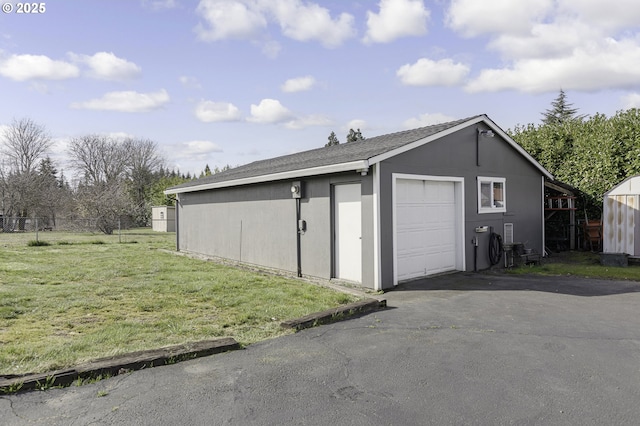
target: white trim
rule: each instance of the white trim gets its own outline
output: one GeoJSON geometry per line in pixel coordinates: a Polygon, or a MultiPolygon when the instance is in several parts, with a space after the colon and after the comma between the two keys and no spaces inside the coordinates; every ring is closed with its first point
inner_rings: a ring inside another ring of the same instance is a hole
{"type": "Polygon", "coordinates": [[[501,213],[506,213],[507,209],[506,206],[507,202],[506,179],[507,178],[501,177],[477,176],[477,210],[478,214],[501,213]],[[482,207],[481,186],[482,183],[491,183],[491,203],[492,207],[482,207]],[[493,185],[496,183],[502,183],[503,201],[503,207],[493,207],[493,185]]]}
{"type": "Polygon", "coordinates": [[[440,176],[392,173],[392,217],[393,239],[393,282],[394,286],[398,286],[397,248],[397,179],[410,179],[428,181],[441,181],[454,183],[455,202],[457,207],[456,213],[459,225],[456,230],[458,240],[456,258],[456,269],[462,271],[466,271],[465,236],[465,212],[464,177],[440,176]]]}
{"type": "Polygon", "coordinates": [[[374,290],[377,291],[382,290],[381,279],[381,265],[380,228],[380,164],[375,164],[373,167],[373,220],[373,231],[374,257],[373,261],[374,265],[374,290]]]}
{"type": "Polygon", "coordinates": [[[351,162],[335,164],[310,168],[270,174],[219,182],[216,182],[185,187],[165,190],[163,194],[175,194],[236,186],[287,179],[319,175],[349,171],[360,171],[369,167],[369,162],[366,160],[359,160],[351,162]]]}

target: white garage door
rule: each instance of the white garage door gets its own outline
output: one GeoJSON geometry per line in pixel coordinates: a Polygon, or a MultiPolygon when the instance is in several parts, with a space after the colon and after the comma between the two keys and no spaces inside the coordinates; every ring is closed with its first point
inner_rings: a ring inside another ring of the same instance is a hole
{"type": "Polygon", "coordinates": [[[459,265],[458,236],[457,228],[459,210],[456,205],[456,199],[455,182],[449,181],[409,179],[396,179],[396,257],[397,281],[401,281],[453,270],[459,265]]]}

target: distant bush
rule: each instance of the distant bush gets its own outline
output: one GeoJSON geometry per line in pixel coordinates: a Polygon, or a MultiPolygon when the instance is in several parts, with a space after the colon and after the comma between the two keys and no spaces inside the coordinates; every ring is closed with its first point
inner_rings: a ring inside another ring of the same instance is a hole
{"type": "Polygon", "coordinates": [[[50,243],[45,241],[37,240],[31,240],[28,242],[28,246],[32,247],[37,246],[50,246],[50,243]]]}

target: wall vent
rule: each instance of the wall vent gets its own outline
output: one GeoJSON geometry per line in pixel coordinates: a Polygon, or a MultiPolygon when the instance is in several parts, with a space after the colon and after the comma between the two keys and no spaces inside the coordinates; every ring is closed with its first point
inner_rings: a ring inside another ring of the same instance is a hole
{"type": "Polygon", "coordinates": [[[503,242],[505,244],[513,244],[514,240],[513,229],[513,223],[504,223],[504,227],[503,242]]]}

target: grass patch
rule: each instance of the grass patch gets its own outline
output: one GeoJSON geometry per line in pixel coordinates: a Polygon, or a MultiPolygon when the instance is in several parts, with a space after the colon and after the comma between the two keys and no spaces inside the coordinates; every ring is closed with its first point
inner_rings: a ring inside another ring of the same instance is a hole
{"type": "Polygon", "coordinates": [[[158,248],[174,249],[175,235],[136,230],[119,236],[105,236],[100,244],[95,244],[95,236],[67,234],[60,236],[57,244],[29,249],[25,247],[25,236],[18,234],[0,234],[0,332],[0,374],[40,373],[72,366],[95,358],[219,337],[232,337],[243,345],[291,332],[280,328],[280,322],[349,303],[356,299],[347,295],[292,279],[257,273],[162,252],[158,248]]]}
{"type": "Polygon", "coordinates": [[[507,272],[511,274],[534,274],[560,276],[577,276],[590,278],[609,279],[640,281],[640,266],[618,267],[604,266],[600,264],[600,258],[598,253],[594,253],[587,251],[568,251],[570,252],[553,253],[551,257],[544,259],[541,265],[526,265],[521,267],[510,269],[507,272]]]}

